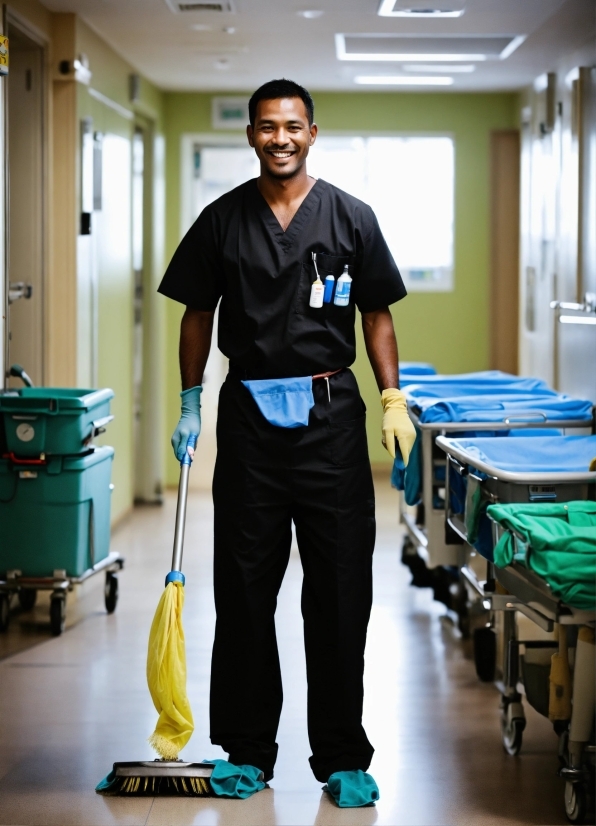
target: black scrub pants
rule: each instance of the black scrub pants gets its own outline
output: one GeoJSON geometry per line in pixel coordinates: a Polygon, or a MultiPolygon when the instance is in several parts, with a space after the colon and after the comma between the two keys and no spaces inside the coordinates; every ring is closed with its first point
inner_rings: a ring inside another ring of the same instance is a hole
{"type": "Polygon", "coordinates": [[[312,753],[310,761],[315,777],[324,783],[334,771],[368,769],[374,751],[362,726],[364,650],[372,599],[372,558],[375,536],[374,495],[365,430],[365,408],[352,372],[346,369],[327,380],[321,379],[312,381],[315,404],[307,427],[281,428],[267,422],[237,375],[229,374],[221,390],[217,430],[218,449],[213,488],[215,520],[214,584],[217,619],[212,659],[210,706],[211,742],[224,748],[233,764],[250,764],[259,768],[271,779],[278,749],[276,738],[283,696],[274,617],[279,589],[289,560],[292,520],[295,526],[303,570],[302,605],[308,685],[308,732],[312,753]]]}

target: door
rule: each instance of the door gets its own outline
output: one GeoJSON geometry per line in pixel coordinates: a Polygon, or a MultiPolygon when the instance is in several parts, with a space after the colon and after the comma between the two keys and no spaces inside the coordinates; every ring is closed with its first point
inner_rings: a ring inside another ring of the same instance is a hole
{"type": "MultiPolygon", "coordinates": [[[[10,24],[10,73],[7,78],[8,151],[8,266],[7,281],[9,285],[6,354],[6,368],[15,363],[22,365],[35,384],[44,384],[44,245],[43,126],[44,122],[43,75],[44,49],[14,26],[10,24]]],[[[21,386],[21,381],[9,378],[8,385],[21,386]]]]}

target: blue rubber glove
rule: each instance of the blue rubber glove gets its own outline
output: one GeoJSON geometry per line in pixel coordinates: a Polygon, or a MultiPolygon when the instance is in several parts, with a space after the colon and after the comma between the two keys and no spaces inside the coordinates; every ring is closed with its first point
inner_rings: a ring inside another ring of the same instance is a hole
{"type": "Polygon", "coordinates": [[[334,799],[339,807],[344,808],[360,807],[373,805],[380,798],[378,786],[371,775],[361,770],[354,771],[342,771],[334,773],[330,776],[327,784],[324,788],[334,799]]]}
{"type": "Polygon", "coordinates": [[[195,433],[198,437],[201,429],[200,404],[200,396],[202,392],[202,386],[196,386],[180,393],[181,399],[181,417],[171,439],[171,443],[176,457],[178,461],[182,461],[186,450],[188,439],[191,433],[195,433]]]}

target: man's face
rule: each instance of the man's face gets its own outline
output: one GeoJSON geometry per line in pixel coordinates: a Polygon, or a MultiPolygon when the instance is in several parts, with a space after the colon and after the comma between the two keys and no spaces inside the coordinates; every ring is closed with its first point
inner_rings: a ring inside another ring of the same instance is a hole
{"type": "Polygon", "coordinates": [[[248,126],[247,133],[249,144],[254,147],[261,164],[261,173],[280,179],[290,178],[297,174],[304,165],[310,147],[315,141],[317,130],[316,124],[309,125],[308,115],[303,101],[297,97],[260,101],[257,106],[254,127],[248,126]]]}

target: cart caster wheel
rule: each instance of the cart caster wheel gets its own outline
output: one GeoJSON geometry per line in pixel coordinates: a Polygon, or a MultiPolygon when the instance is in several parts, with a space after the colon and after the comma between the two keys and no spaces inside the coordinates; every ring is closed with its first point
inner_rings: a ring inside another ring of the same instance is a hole
{"type": "Polygon", "coordinates": [[[569,822],[579,824],[584,823],[589,806],[589,795],[586,783],[576,783],[566,782],[564,795],[565,809],[566,816],[569,822]]]}
{"type": "Polygon", "coordinates": [[[6,632],[8,628],[10,619],[10,598],[9,594],[4,593],[0,595],[0,632],[6,632]]]}
{"type": "Polygon", "coordinates": [[[61,635],[65,627],[66,605],[66,600],[64,596],[52,596],[50,603],[50,624],[52,635],[57,636],[61,635]]]}
{"type": "Polygon", "coordinates": [[[118,579],[116,575],[107,571],[104,589],[105,606],[107,613],[110,614],[114,612],[116,608],[118,599],[118,579]]]}
{"type": "Polygon", "coordinates": [[[523,737],[523,731],[525,727],[525,720],[514,719],[508,725],[503,727],[502,739],[505,750],[509,755],[514,756],[518,755],[521,750],[523,737]]]}
{"type": "Polygon", "coordinates": [[[490,626],[479,628],[475,628],[473,638],[473,645],[474,661],[477,675],[480,681],[487,682],[493,682],[495,677],[496,653],[496,635],[494,631],[490,626]]]}
{"type": "Polygon", "coordinates": [[[34,589],[21,589],[18,593],[18,597],[20,606],[23,611],[28,611],[32,610],[36,602],[37,596],[37,591],[34,589]]]}
{"type": "Polygon", "coordinates": [[[526,723],[525,717],[521,716],[517,716],[511,706],[519,706],[521,709],[521,703],[511,703],[510,706],[503,711],[502,722],[502,740],[505,751],[512,756],[518,755],[522,746],[523,733],[526,723]]]}

